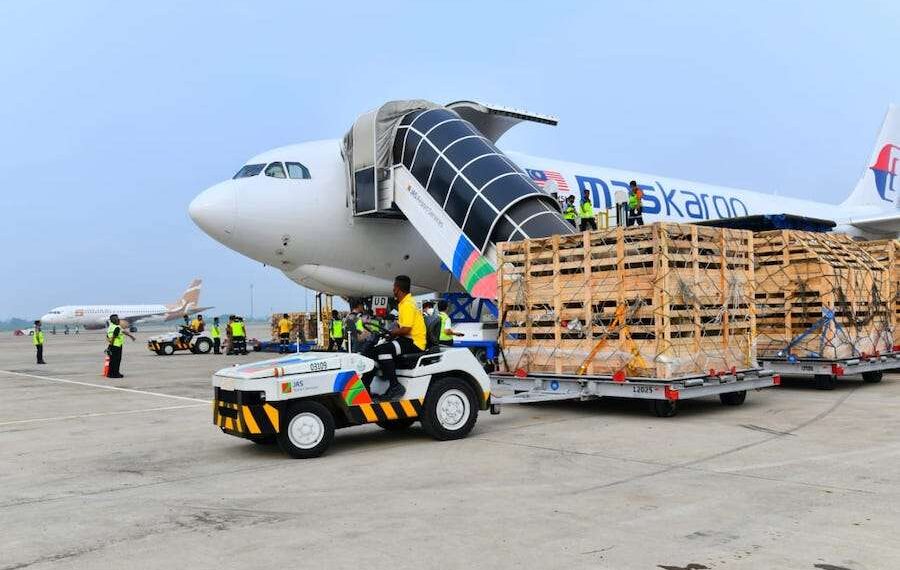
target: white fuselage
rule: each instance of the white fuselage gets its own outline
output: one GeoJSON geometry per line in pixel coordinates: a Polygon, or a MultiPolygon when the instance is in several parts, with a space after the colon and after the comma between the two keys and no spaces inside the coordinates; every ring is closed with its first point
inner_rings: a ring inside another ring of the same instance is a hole
{"type": "Polygon", "coordinates": [[[144,305],[73,305],[57,307],[51,310],[40,318],[43,327],[80,327],[86,329],[99,329],[105,327],[111,314],[117,314],[123,321],[128,322],[130,318],[144,316],[140,320],[141,324],[165,321],[166,305],[146,304],[144,305]],[[149,313],[156,316],[146,317],[149,313]]]}
{"type": "MultiPolygon", "coordinates": [[[[452,278],[412,225],[405,220],[353,217],[349,203],[346,173],[338,139],[298,144],[274,149],[248,160],[247,165],[268,165],[278,161],[302,163],[309,171],[308,179],[274,178],[261,171],[257,175],[224,181],[204,191],[190,204],[190,216],[207,234],[230,248],[282,271],[290,279],[314,290],[349,296],[390,293],[393,276],[400,274],[411,275],[418,292],[449,290],[452,278]]],[[[590,190],[595,207],[614,209],[616,190],[623,190],[630,180],[637,180],[644,190],[644,221],[668,220],[685,222],[759,214],[784,213],[835,220],[839,230],[855,230],[841,221],[874,215],[881,211],[877,206],[838,205],[759,193],[620,170],[583,165],[509,152],[505,153],[536,180],[550,172],[561,176],[578,203],[582,191],[590,190]]],[[[561,197],[567,193],[559,188],[561,197]]]]}

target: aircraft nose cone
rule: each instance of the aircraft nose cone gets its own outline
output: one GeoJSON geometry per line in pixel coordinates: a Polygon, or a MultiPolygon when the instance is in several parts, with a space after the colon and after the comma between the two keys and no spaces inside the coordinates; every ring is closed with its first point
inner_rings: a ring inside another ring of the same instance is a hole
{"type": "Polygon", "coordinates": [[[221,242],[226,242],[232,238],[234,231],[236,212],[236,200],[237,194],[235,186],[230,180],[208,188],[197,196],[189,205],[189,214],[194,223],[210,236],[221,242]]]}

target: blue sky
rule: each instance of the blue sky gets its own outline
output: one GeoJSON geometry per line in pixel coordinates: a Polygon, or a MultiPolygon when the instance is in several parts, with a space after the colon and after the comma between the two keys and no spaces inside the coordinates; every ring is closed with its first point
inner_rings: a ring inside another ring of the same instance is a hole
{"type": "Polygon", "coordinates": [[[33,0],[0,4],[0,189],[5,209],[0,235],[3,244],[0,316],[36,317],[51,306],[70,303],[168,301],[177,297],[194,275],[205,278],[203,302],[223,311],[249,312],[249,285],[254,283],[256,312],[304,308],[306,293],[281,275],[210,240],[187,218],[186,205],[204,188],[233,174],[249,156],[282,144],[342,136],[357,115],[390,99],[425,98],[439,102],[476,99],[558,115],[559,127],[521,126],[504,137],[500,146],[532,154],[836,202],[849,192],[864,167],[888,102],[900,102],[896,39],[900,2],[594,2],[315,3],[287,2],[46,2],[33,0]]]}

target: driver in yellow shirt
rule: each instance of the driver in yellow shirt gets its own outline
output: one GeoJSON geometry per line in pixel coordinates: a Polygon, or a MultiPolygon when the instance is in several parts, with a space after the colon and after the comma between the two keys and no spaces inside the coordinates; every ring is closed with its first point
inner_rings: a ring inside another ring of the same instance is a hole
{"type": "Polygon", "coordinates": [[[290,340],[290,334],[293,327],[293,323],[290,319],[288,314],[284,313],[282,317],[277,324],[279,335],[279,353],[288,353],[288,351],[290,340]]]}
{"type": "Polygon", "coordinates": [[[426,328],[423,314],[418,310],[410,293],[411,285],[410,277],[403,275],[395,277],[393,288],[393,293],[398,302],[398,316],[397,327],[389,332],[389,341],[375,347],[374,356],[381,370],[381,377],[389,383],[388,390],[379,398],[383,400],[393,400],[401,398],[405,393],[406,389],[398,380],[396,374],[396,357],[402,354],[413,354],[423,352],[426,347],[426,328]]]}

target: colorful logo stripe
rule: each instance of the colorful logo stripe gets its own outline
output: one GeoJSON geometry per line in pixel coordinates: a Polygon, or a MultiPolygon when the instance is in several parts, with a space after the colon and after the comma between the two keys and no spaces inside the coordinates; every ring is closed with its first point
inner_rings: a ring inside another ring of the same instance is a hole
{"type": "Polygon", "coordinates": [[[333,388],[334,392],[340,392],[345,404],[349,406],[355,406],[372,403],[371,397],[357,373],[353,371],[340,372],[336,377],[333,388]]]}
{"type": "Polygon", "coordinates": [[[460,236],[454,252],[452,272],[470,295],[477,298],[495,299],[497,294],[497,280],[494,268],[478,251],[465,236],[460,236]]]}

